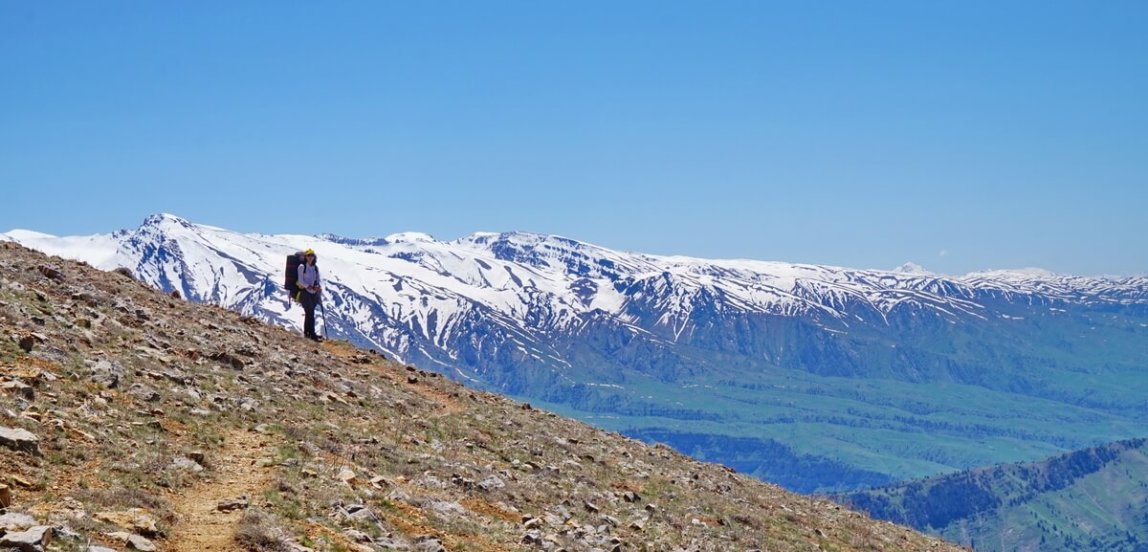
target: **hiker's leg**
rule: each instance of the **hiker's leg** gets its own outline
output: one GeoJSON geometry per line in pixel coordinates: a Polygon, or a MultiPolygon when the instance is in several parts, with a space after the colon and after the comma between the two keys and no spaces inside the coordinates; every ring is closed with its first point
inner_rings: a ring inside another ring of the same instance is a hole
{"type": "Polygon", "coordinates": [[[315,319],[316,297],[312,294],[304,292],[302,295],[302,300],[301,302],[305,312],[304,329],[304,333],[306,337],[315,337],[315,319]]]}

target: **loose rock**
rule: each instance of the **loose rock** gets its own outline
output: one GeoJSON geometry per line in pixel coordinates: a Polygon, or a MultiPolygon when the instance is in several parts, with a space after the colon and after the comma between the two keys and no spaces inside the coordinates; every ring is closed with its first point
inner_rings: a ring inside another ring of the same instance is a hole
{"type": "Polygon", "coordinates": [[[100,360],[90,367],[91,372],[90,379],[95,382],[111,389],[117,388],[123,375],[123,368],[117,363],[110,362],[106,360],[100,360]]]}
{"type": "Polygon", "coordinates": [[[200,463],[186,457],[178,457],[173,460],[172,465],[177,468],[187,470],[194,472],[201,472],[204,468],[200,463]]]}
{"type": "Polygon", "coordinates": [[[129,547],[142,552],[154,552],[158,549],[153,542],[142,536],[138,535],[130,535],[127,540],[129,547]]]}
{"type": "Polygon", "coordinates": [[[477,486],[484,491],[489,491],[506,487],[506,483],[500,478],[496,476],[490,476],[478,483],[477,486]]]}
{"type": "Polygon", "coordinates": [[[34,337],[30,335],[24,335],[19,338],[18,342],[18,346],[26,353],[30,353],[33,349],[36,342],[34,337]]]}
{"type": "Polygon", "coordinates": [[[21,513],[8,513],[0,516],[0,529],[7,531],[23,531],[36,525],[36,520],[29,515],[21,513]]]}
{"type": "Polygon", "coordinates": [[[35,455],[39,455],[39,440],[37,436],[23,429],[17,428],[0,427],[0,445],[14,450],[26,452],[35,455]]]}
{"type": "Polygon", "coordinates": [[[151,537],[158,534],[157,521],[153,515],[145,510],[138,508],[133,508],[128,510],[122,511],[98,512],[93,517],[98,520],[106,522],[142,535],[151,537]]]}
{"type": "Polygon", "coordinates": [[[125,532],[106,533],[108,537],[118,540],[127,544],[129,548],[143,552],[154,552],[158,549],[153,542],[142,536],[125,532]]]}
{"type": "Polygon", "coordinates": [[[414,549],[420,552],[446,552],[446,549],[442,542],[436,537],[432,536],[420,536],[415,539],[415,544],[414,549]]]}
{"type": "Polygon", "coordinates": [[[29,401],[31,401],[35,399],[34,389],[29,385],[15,381],[10,381],[6,382],[0,383],[0,390],[17,395],[29,401]]]}
{"type": "Polygon", "coordinates": [[[14,548],[23,552],[42,552],[49,543],[53,535],[54,528],[50,526],[37,526],[21,532],[9,532],[0,536],[0,547],[14,548]]]}
{"type": "Polygon", "coordinates": [[[247,509],[249,506],[249,502],[248,497],[244,496],[238,498],[222,501],[217,504],[217,510],[223,512],[229,512],[242,509],[247,509]]]}
{"type": "Polygon", "coordinates": [[[353,485],[356,481],[357,477],[354,471],[348,468],[344,468],[337,474],[336,478],[340,481],[344,483],[349,485],[353,485]]]}

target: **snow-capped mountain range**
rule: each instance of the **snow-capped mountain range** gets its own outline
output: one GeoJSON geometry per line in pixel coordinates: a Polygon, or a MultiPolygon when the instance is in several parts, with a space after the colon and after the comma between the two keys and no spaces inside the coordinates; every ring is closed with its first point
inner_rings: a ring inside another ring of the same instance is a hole
{"type": "Polygon", "coordinates": [[[566,238],[528,233],[477,233],[447,243],[417,232],[397,233],[384,238],[352,239],[334,236],[240,234],[220,228],[195,224],[171,214],[149,216],[140,227],[104,235],[61,237],[15,229],[2,237],[51,254],[84,261],[101,269],[129,268],[142,280],[165,291],[176,290],[189,299],[217,304],[297,328],[302,324],[298,308],[292,313],[281,283],[285,254],[310,247],[318,251],[327,294],[325,309],[332,332],[369,344],[401,359],[433,363],[467,377],[476,377],[491,359],[467,354],[466,341],[477,347],[492,334],[503,337],[485,345],[489,354],[523,355],[543,364],[569,365],[552,343],[555,334],[579,334],[587,325],[604,323],[667,344],[702,330],[706,320],[716,315],[803,317],[831,332],[848,332],[853,325],[890,324],[889,316],[900,310],[918,310],[947,318],[1008,316],[992,306],[1013,303],[1148,304],[1148,277],[1116,279],[1063,276],[1039,270],[989,271],[954,278],[933,274],[912,263],[890,271],[746,260],[714,260],[620,252],[566,238]]]}

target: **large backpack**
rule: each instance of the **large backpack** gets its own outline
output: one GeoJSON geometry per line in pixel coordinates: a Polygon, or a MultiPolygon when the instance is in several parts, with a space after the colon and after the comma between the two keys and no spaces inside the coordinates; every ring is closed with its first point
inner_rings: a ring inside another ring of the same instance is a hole
{"type": "Polygon", "coordinates": [[[300,251],[287,256],[286,261],[284,279],[284,288],[288,291],[289,297],[289,301],[295,297],[299,290],[297,286],[298,276],[298,266],[305,262],[304,257],[304,252],[300,251]]]}

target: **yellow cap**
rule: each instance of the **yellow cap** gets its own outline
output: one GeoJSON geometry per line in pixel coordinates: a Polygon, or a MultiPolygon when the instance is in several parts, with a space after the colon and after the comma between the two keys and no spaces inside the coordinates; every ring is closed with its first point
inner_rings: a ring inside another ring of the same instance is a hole
{"type": "Polygon", "coordinates": [[[313,249],[312,249],[309,248],[304,251],[304,255],[314,255],[315,253],[313,249]]]}

